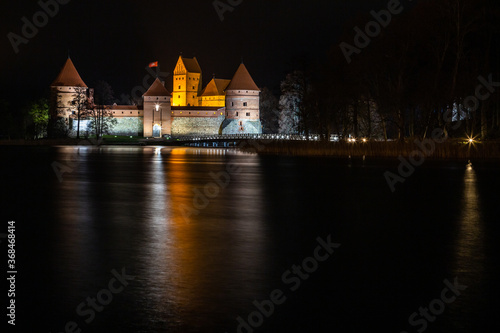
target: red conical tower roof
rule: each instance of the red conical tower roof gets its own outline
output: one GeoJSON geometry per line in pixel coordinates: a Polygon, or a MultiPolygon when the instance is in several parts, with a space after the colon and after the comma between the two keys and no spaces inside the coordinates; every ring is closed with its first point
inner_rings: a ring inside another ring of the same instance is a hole
{"type": "Polygon", "coordinates": [[[58,76],[52,84],[51,86],[59,86],[80,87],[88,87],[81,78],[73,63],[69,57],[66,62],[58,76]]]}
{"type": "Polygon", "coordinates": [[[252,78],[244,64],[242,63],[239,67],[229,85],[225,90],[251,90],[260,91],[260,90],[255,83],[252,78]]]}

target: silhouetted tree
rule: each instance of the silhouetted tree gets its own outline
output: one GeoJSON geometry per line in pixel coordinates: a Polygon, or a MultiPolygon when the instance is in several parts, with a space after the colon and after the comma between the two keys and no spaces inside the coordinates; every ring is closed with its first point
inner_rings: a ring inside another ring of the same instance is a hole
{"type": "Polygon", "coordinates": [[[95,85],[94,95],[88,110],[87,114],[90,119],[89,128],[92,133],[96,136],[96,140],[100,140],[102,136],[109,133],[116,124],[117,120],[113,118],[113,115],[111,109],[111,105],[113,102],[113,91],[111,87],[107,82],[100,81],[95,85]]]}
{"type": "Polygon", "coordinates": [[[87,110],[89,103],[88,98],[86,93],[87,89],[82,87],[76,87],[75,92],[73,96],[74,97],[71,103],[76,113],[77,121],[77,127],[76,138],[79,139],[80,137],[80,123],[82,119],[88,114],[87,110]]]}
{"type": "Polygon", "coordinates": [[[279,129],[279,122],[278,124],[280,114],[279,109],[279,102],[278,100],[269,89],[265,87],[262,90],[260,96],[260,118],[262,123],[263,129],[263,133],[270,134],[274,133],[278,133],[279,129]]]}
{"type": "Polygon", "coordinates": [[[303,103],[305,91],[305,85],[303,72],[295,71],[293,73],[289,74],[281,84],[281,94],[279,102],[280,115],[279,120],[279,132],[285,134],[297,134],[301,132],[300,126],[301,118],[303,114],[303,103]]]}
{"type": "Polygon", "coordinates": [[[34,126],[34,130],[33,137],[37,139],[43,138],[47,136],[47,128],[49,121],[49,103],[47,99],[41,99],[37,101],[30,104],[29,113],[32,122],[34,126]]]}

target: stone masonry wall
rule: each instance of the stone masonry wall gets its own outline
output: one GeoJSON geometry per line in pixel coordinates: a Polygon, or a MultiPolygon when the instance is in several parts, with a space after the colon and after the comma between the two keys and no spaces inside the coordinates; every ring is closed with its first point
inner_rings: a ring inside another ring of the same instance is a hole
{"type": "MultiPolygon", "coordinates": [[[[121,117],[119,118],[114,118],[117,120],[117,124],[112,128],[110,135],[123,136],[142,136],[143,130],[143,117],[121,117]]],[[[89,120],[80,120],[80,135],[84,136],[88,130],[89,120]]],[[[77,121],[72,119],[70,126],[71,127],[70,136],[75,138],[77,127],[77,121]]]]}
{"type": "Polygon", "coordinates": [[[180,136],[215,135],[219,134],[221,127],[222,123],[224,120],[224,116],[217,117],[172,117],[172,136],[180,136]]]}
{"type": "Polygon", "coordinates": [[[143,117],[116,117],[117,123],[113,128],[111,135],[124,136],[141,136],[143,132],[143,117]]]}
{"type": "Polygon", "coordinates": [[[222,130],[222,134],[226,135],[227,134],[262,134],[262,126],[260,120],[255,121],[249,120],[227,119],[223,121],[222,130]]]}

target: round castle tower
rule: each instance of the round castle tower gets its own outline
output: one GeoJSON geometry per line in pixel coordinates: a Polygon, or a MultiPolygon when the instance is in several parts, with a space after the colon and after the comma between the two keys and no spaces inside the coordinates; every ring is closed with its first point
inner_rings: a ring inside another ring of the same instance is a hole
{"type": "Polygon", "coordinates": [[[239,67],[230,83],[226,89],[226,118],[222,125],[222,134],[262,134],[262,129],[259,112],[260,91],[243,63],[239,67]]]}
{"type": "Polygon", "coordinates": [[[51,116],[53,119],[64,118],[67,122],[71,117],[75,108],[72,102],[78,93],[87,95],[88,87],[81,78],[73,63],[69,57],[58,76],[51,85],[51,116]]]}

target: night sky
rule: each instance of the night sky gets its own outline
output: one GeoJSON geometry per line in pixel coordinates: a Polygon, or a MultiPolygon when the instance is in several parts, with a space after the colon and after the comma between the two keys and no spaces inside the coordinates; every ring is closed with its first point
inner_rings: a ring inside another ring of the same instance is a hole
{"type": "MultiPolygon", "coordinates": [[[[202,68],[205,85],[215,72],[218,78],[231,78],[242,58],[259,86],[276,90],[286,74],[305,60],[309,63],[321,62],[328,55],[328,50],[337,45],[342,26],[358,15],[386,6],[387,1],[347,0],[312,1],[286,0],[245,0],[231,12],[224,13],[225,19],[221,21],[211,1],[190,0],[180,1],[132,1],[122,0],[90,1],[72,0],[61,6],[56,15],[48,21],[28,43],[19,45],[19,54],[15,53],[7,36],[9,31],[22,36],[23,16],[33,22],[33,17],[41,8],[37,1],[24,1],[10,2],[1,14],[1,89],[0,98],[10,100],[18,97],[21,90],[23,99],[34,99],[47,96],[50,83],[54,80],[69,54],[87,85],[92,86],[99,80],[107,81],[112,87],[117,98],[122,94],[130,94],[133,88],[141,84],[147,73],[144,68],[149,62],[159,61],[162,72],[172,72],[180,52],[186,57],[196,56],[202,68]]],[[[167,87],[171,90],[171,79],[167,78],[167,87]]]]}

